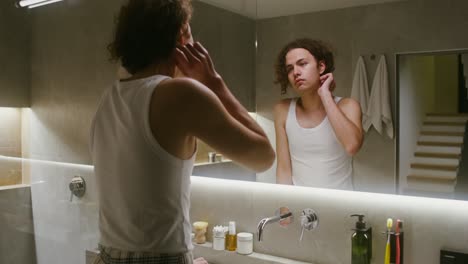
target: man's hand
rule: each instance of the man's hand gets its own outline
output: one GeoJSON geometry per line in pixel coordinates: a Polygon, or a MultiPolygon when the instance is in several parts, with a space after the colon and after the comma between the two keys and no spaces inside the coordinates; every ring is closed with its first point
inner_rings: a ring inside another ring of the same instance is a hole
{"type": "Polygon", "coordinates": [[[320,97],[331,95],[331,94],[335,88],[336,87],[333,75],[332,73],[328,73],[321,76],[320,77],[321,86],[318,90],[318,93],[320,97]]]}
{"type": "Polygon", "coordinates": [[[220,79],[220,75],[216,71],[214,68],[214,65],[208,52],[199,42],[193,44],[189,43],[183,46],[177,46],[175,56],[176,65],[182,72],[186,76],[197,80],[205,85],[211,89],[214,89],[213,84],[220,79]]]}
{"type": "Polygon", "coordinates": [[[202,257],[198,258],[193,260],[193,264],[208,264],[208,262],[202,257]]]}

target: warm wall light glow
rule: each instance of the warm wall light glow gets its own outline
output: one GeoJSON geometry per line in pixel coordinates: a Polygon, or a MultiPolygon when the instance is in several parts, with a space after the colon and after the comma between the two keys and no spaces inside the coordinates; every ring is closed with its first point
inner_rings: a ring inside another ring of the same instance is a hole
{"type": "Polygon", "coordinates": [[[17,112],[19,108],[7,107],[0,107],[0,115],[10,115],[17,112]]]}
{"type": "Polygon", "coordinates": [[[28,162],[31,164],[38,164],[55,166],[60,167],[76,168],[88,170],[94,170],[94,166],[92,165],[73,163],[69,163],[52,161],[36,159],[22,158],[12,157],[0,155],[0,160],[2,161],[9,162],[7,161],[14,162],[28,162]]]}
{"type": "Polygon", "coordinates": [[[0,190],[6,190],[10,189],[23,188],[29,187],[29,185],[23,184],[17,184],[15,185],[10,185],[4,186],[0,186],[0,190]]]}
{"type": "Polygon", "coordinates": [[[438,208],[444,208],[444,210],[462,211],[465,212],[468,210],[468,201],[460,200],[455,200],[435,198],[419,197],[400,195],[350,191],[293,186],[266,183],[220,179],[196,176],[192,176],[191,179],[192,184],[198,184],[208,189],[215,188],[213,189],[234,188],[242,191],[257,190],[276,194],[283,193],[287,193],[293,197],[300,199],[306,197],[310,197],[312,193],[315,198],[321,198],[321,199],[335,202],[350,201],[355,204],[369,203],[369,201],[377,207],[389,208],[393,205],[398,204],[410,208],[431,208],[432,211],[438,208]]]}
{"type": "MultiPolygon", "coordinates": [[[[4,131],[6,130],[7,133],[12,133],[9,131],[13,131],[12,128],[15,127],[19,126],[19,125],[21,121],[21,108],[0,107],[0,129],[4,131]]],[[[5,132],[1,135],[5,136],[5,132]]],[[[3,144],[1,147],[5,147],[3,144]]]]}

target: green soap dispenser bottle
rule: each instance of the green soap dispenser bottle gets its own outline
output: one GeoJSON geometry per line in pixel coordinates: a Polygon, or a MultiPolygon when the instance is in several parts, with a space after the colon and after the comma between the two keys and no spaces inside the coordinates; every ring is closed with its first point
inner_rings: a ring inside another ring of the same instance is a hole
{"type": "Polygon", "coordinates": [[[365,215],[359,214],[355,214],[350,216],[359,218],[357,222],[353,233],[351,238],[352,242],[352,259],[351,264],[370,264],[371,254],[371,247],[372,243],[371,236],[371,230],[366,228],[366,222],[363,221],[365,215]]]}

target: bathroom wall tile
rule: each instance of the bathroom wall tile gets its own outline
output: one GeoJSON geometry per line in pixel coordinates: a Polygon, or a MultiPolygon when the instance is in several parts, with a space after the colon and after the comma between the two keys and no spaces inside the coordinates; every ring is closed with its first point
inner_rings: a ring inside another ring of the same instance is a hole
{"type": "Polygon", "coordinates": [[[39,263],[60,263],[60,259],[69,259],[68,263],[77,264],[85,263],[85,249],[90,248],[96,248],[98,240],[98,231],[97,227],[98,215],[98,208],[96,204],[96,195],[94,187],[94,180],[91,166],[87,166],[41,161],[31,161],[31,167],[33,206],[36,245],[38,249],[37,258],[39,263]],[[71,179],[74,175],[79,175],[83,177],[87,184],[87,191],[84,197],[80,198],[74,197],[70,203],[70,192],[68,186],[71,179]]]}
{"type": "MultiPolygon", "coordinates": [[[[0,60],[4,66],[0,78],[0,91],[1,89],[0,104],[1,107],[27,107],[30,103],[30,56],[31,32],[31,18],[29,14],[22,9],[14,7],[16,6],[7,0],[0,3],[0,10],[2,10],[2,15],[0,18],[0,32],[7,37],[3,38],[0,47],[0,60]]],[[[6,120],[0,113],[0,132],[4,128],[2,123],[6,120]]],[[[0,112],[4,112],[1,108],[0,112]]]]}
{"type": "Polygon", "coordinates": [[[377,264],[379,259],[383,259],[386,237],[381,232],[385,231],[387,217],[404,220],[405,240],[405,259],[407,263],[421,263],[434,264],[438,263],[439,250],[444,247],[460,250],[468,247],[468,202],[462,201],[411,197],[359,192],[354,192],[253,183],[240,182],[236,184],[230,181],[193,177],[192,192],[192,217],[199,218],[202,210],[205,215],[204,219],[210,222],[220,218],[217,211],[228,219],[229,210],[210,206],[208,211],[205,203],[213,191],[229,188],[229,193],[216,198],[216,204],[232,203],[237,196],[252,196],[251,209],[251,215],[246,215],[247,210],[241,215],[233,211],[231,215],[244,223],[252,222],[245,229],[255,233],[257,222],[264,217],[272,216],[277,207],[284,205],[289,206],[295,217],[294,222],[286,228],[280,226],[276,223],[267,226],[264,231],[264,242],[254,241],[254,250],[261,253],[270,254],[313,263],[349,263],[351,246],[350,238],[355,221],[348,216],[354,213],[365,213],[368,224],[373,227],[374,260],[377,264]],[[316,230],[306,231],[302,242],[298,241],[301,229],[299,214],[305,208],[313,208],[319,216],[319,225],[316,230]],[[200,203],[200,196],[206,196],[200,203]]]}
{"type": "Polygon", "coordinates": [[[0,186],[19,184],[23,183],[22,182],[22,175],[21,160],[16,158],[4,157],[6,156],[0,156],[0,186]]]}
{"type": "Polygon", "coordinates": [[[8,108],[0,107],[0,155],[9,156],[20,157],[21,151],[21,121],[22,121],[20,108],[8,108]]]}
{"type": "Polygon", "coordinates": [[[33,224],[33,220],[31,208],[31,202],[30,187],[18,187],[0,190],[0,263],[10,263],[27,264],[36,263],[34,235],[33,224]]]}
{"type": "Polygon", "coordinates": [[[122,1],[81,1],[71,5],[60,3],[43,8],[36,12],[33,20],[32,73],[32,108],[30,128],[32,137],[30,150],[32,155],[37,158],[82,164],[90,164],[88,145],[89,131],[91,118],[95,111],[101,93],[111,85],[116,75],[116,66],[109,62],[106,50],[106,46],[109,42],[113,24],[113,17],[122,1]],[[51,24],[55,25],[53,30],[49,29],[51,24]]]}

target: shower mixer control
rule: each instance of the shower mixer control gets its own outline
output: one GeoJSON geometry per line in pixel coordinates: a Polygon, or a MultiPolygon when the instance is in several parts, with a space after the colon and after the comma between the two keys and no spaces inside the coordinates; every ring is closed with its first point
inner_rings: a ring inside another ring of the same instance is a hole
{"type": "Polygon", "coordinates": [[[307,208],[302,211],[300,216],[302,229],[301,232],[300,239],[298,240],[302,241],[303,240],[304,230],[311,230],[316,229],[319,223],[319,219],[317,214],[313,209],[307,208]]]}
{"type": "Polygon", "coordinates": [[[74,176],[69,184],[69,188],[71,192],[70,201],[71,202],[73,198],[73,194],[74,195],[80,198],[84,196],[86,189],[86,184],[84,179],[80,176],[74,176]]]}

